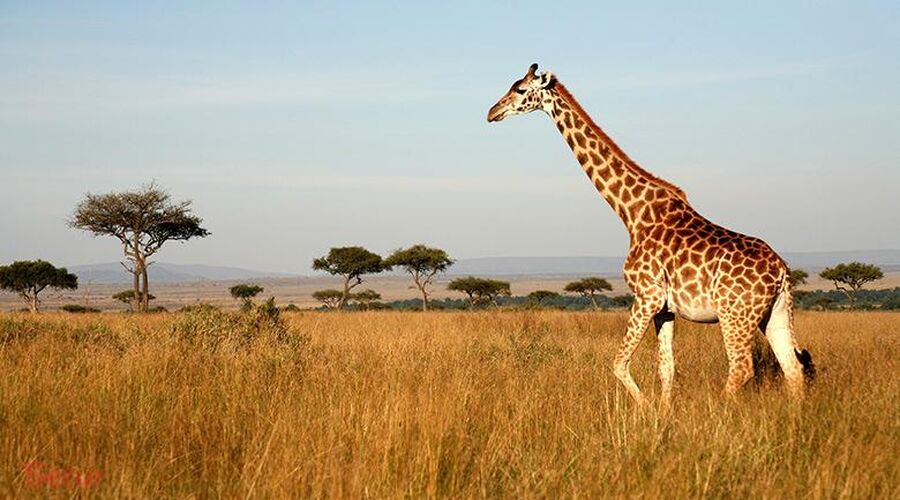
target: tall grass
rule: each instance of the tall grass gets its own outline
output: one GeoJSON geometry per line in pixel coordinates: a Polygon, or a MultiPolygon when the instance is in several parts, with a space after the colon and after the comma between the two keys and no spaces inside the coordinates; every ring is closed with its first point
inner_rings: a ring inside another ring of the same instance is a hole
{"type": "MultiPolygon", "coordinates": [[[[797,313],[799,339],[813,352],[820,374],[808,397],[801,405],[791,405],[779,387],[749,387],[733,402],[720,396],[727,369],[718,328],[679,322],[676,327],[677,380],[674,411],[666,417],[652,409],[636,410],[608,368],[627,319],[623,313],[534,312],[294,314],[283,324],[248,327],[246,320],[207,312],[150,316],[88,315],[0,315],[0,493],[5,497],[92,495],[111,497],[611,497],[719,497],[900,498],[900,377],[900,313],[797,313]],[[24,469],[30,461],[102,472],[100,482],[86,490],[29,484],[24,469]]],[[[636,380],[653,397],[657,391],[654,338],[649,332],[633,363],[636,380]]]]}

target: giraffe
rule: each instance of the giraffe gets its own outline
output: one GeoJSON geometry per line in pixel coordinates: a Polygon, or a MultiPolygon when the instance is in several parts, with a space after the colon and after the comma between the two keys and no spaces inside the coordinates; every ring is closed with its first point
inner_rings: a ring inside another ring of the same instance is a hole
{"type": "Polygon", "coordinates": [[[814,368],[809,351],[799,349],[793,334],[792,301],[787,264],[763,240],[734,232],[712,223],[693,209],[681,189],[641,168],[595,123],[561,82],[550,72],[537,73],[537,64],[532,64],[523,78],[514,82],[511,87],[488,112],[488,122],[498,122],[509,116],[542,110],[551,117],[590,180],[623,222],[630,236],[630,248],[624,266],[624,277],[635,298],[622,343],[614,358],[613,372],[638,404],[645,402],[642,393],[630,374],[630,361],[650,323],[654,324],[658,340],[658,372],[663,406],[670,406],[675,368],[673,349],[674,320],[677,316],[691,321],[720,324],[728,362],[728,372],[724,393],[733,396],[753,375],[752,343],[757,329],[762,330],[782,369],[789,394],[798,398],[803,396],[806,380],[813,378],[814,368]]]}

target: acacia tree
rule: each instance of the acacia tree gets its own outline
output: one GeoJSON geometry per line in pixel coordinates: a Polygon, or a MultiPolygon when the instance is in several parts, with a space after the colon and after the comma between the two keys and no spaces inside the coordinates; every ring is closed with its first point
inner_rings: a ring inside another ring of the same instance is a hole
{"type": "Polygon", "coordinates": [[[77,275],[68,272],[66,268],[57,268],[47,261],[37,260],[35,261],[18,261],[6,266],[0,266],[0,288],[19,294],[26,302],[32,314],[38,312],[40,303],[39,294],[47,288],[60,289],[77,289],[77,275]]]}
{"type": "Polygon", "coordinates": [[[791,270],[788,279],[792,289],[804,284],[806,284],[809,274],[805,271],[801,269],[794,269],[796,270],[791,270]]]}
{"type": "Polygon", "coordinates": [[[378,292],[370,289],[367,289],[351,295],[351,299],[357,304],[360,309],[365,310],[369,309],[371,306],[382,298],[378,292]]]}
{"type": "Polygon", "coordinates": [[[342,297],[337,307],[344,308],[350,298],[352,289],[363,283],[362,275],[378,273],[384,270],[383,260],[379,255],[359,246],[350,247],[343,247],[331,248],[328,255],[314,260],[312,266],[312,270],[324,271],[332,275],[340,276],[344,279],[342,297]]]}
{"type": "Polygon", "coordinates": [[[312,295],[313,298],[321,302],[329,309],[335,309],[339,306],[345,294],[342,291],[334,289],[326,289],[324,290],[315,291],[312,295]]]}
{"type": "Polygon", "coordinates": [[[464,293],[468,296],[470,307],[474,308],[477,304],[487,304],[491,303],[497,306],[497,298],[500,296],[510,296],[510,283],[504,281],[480,278],[469,276],[464,278],[458,278],[451,281],[448,285],[448,290],[457,291],[464,293]]]}
{"type": "MultiPolygon", "coordinates": [[[[120,292],[113,295],[112,298],[125,304],[129,305],[131,311],[135,311],[133,307],[135,303],[135,290],[126,290],[121,292],[120,292]]],[[[148,303],[156,298],[154,295],[150,294],[148,298],[148,303]]],[[[141,301],[140,297],[137,301],[141,301]]]]}
{"type": "Polygon", "coordinates": [[[229,288],[230,295],[235,299],[242,301],[242,308],[246,310],[250,309],[252,305],[252,299],[264,291],[264,288],[257,285],[243,284],[238,284],[229,288]]]}
{"type": "Polygon", "coordinates": [[[831,308],[834,301],[830,297],[826,296],[822,296],[814,299],[813,303],[812,305],[819,308],[821,311],[825,311],[831,308]]]}
{"type": "Polygon", "coordinates": [[[634,295],[630,294],[624,294],[622,295],[615,296],[611,298],[612,302],[616,305],[623,308],[629,308],[633,305],[634,301],[634,295]]]}
{"type": "Polygon", "coordinates": [[[856,295],[859,290],[867,283],[878,280],[883,278],[883,273],[879,267],[873,265],[857,262],[851,262],[849,263],[843,263],[831,268],[827,268],[820,273],[821,277],[833,282],[836,289],[842,291],[848,298],[851,310],[855,307],[856,295]]]}
{"type": "Polygon", "coordinates": [[[537,290],[528,294],[527,298],[534,303],[539,305],[548,299],[560,297],[560,294],[556,292],[547,290],[537,290]]]}
{"type": "Polygon", "coordinates": [[[139,312],[146,312],[149,307],[149,292],[148,267],[153,263],[148,260],[168,241],[186,241],[192,238],[209,236],[209,232],[200,225],[203,220],[192,212],[191,201],[174,202],[168,192],[151,183],[137,190],[99,194],[88,193],[77,206],[69,222],[70,227],[85,230],[96,236],[113,236],[122,243],[126,261],[122,262],[123,267],[133,275],[133,309],[139,312]]]}
{"type": "Polygon", "coordinates": [[[595,277],[588,277],[567,284],[564,288],[565,291],[579,294],[586,298],[589,298],[593,309],[597,309],[596,295],[602,291],[612,291],[612,285],[606,279],[595,277]]]}
{"type": "Polygon", "coordinates": [[[415,285],[421,293],[423,302],[423,312],[428,310],[429,287],[438,274],[446,271],[454,262],[443,249],[431,248],[421,244],[417,244],[406,249],[398,249],[384,261],[385,268],[401,267],[413,277],[415,285]]]}

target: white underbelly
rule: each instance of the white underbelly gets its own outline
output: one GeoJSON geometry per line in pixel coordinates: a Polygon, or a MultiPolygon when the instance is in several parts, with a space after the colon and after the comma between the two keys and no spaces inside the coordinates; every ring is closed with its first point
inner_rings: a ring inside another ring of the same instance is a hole
{"type": "Polygon", "coordinates": [[[701,297],[687,301],[680,300],[669,292],[667,303],[669,311],[685,319],[696,322],[705,323],[716,323],[718,320],[716,309],[712,306],[712,301],[701,297]]]}

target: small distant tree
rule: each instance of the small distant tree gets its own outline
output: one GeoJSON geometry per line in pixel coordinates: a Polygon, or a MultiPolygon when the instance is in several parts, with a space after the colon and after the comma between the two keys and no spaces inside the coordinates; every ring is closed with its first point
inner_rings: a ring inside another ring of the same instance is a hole
{"type": "Polygon", "coordinates": [[[611,298],[611,299],[614,304],[619,307],[626,308],[630,308],[634,302],[634,296],[631,294],[624,294],[622,295],[615,296],[611,298]]]}
{"type": "Polygon", "coordinates": [[[47,288],[60,289],[77,289],[77,275],[68,272],[65,268],[57,268],[47,261],[36,260],[34,261],[18,261],[6,266],[0,266],[0,288],[16,293],[24,299],[32,313],[38,313],[40,303],[39,294],[47,288]]]}
{"type": "Polygon", "coordinates": [[[528,294],[527,298],[528,298],[530,302],[540,305],[546,300],[550,299],[554,299],[560,297],[560,294],[556,292],[547,290],[537,290],[528,294]]]}
{"type": "Polygon", "coordinates": [[[794,300],[798,305],[802,305],[805,300],[812,295],[812,292],[803,290],[797,290],[792,292],[794,300]]]}
{"type": "MultiPolygon", "coordinates": [[[[135,298],[135,290],[126,290],[115,294],[112,297],[113,299],[128,305],[130,310],[134,312],[134,304],[144,302],[140,296],[136,301],[135,298]]],[[[156,298],[154,295],[150,294],[148,298],[148,303],[156,298]]],[[[137,293],[140,295],[141,291],[137,293]]]]}
{"type": "Polygon", "coordinates": [[[600,292],[613,290],[612,286],[606,279],[595,277],[588,277],[567,284],[564,288],[565,292],[576,293],[586,298],[589,298],[593,308],[597,309],[596,295],[600,292]]]}
{"type": "Polygon", "coordinates": [[[334,289],[327,289],[316,291],[312,294],[313,298],[322,303],[329,309],[335,309],[339,307],[344,297],[344,293],[342,291],[334,289]]]}
{"type": "Polygon", "coordinates": [[[842,263],[830,268],[827,268],[820,273],[821,277],[833,282],[836,289],[842,291],[848,298],[852,310],[855,306],[857,292],[867,283],[878,280],[883,278],[883,273],[880,268],[874,265],[856,262],[842,263]]]}
{"type": "Polygon", "coordinates": [[[466,294],[470,307],[474,307],[476,292],[482,279],[471,276],[463,278],[458,278],[451,281],[447,286],[448,290],[461,292],[466,294]]]}
{"type": "Polygon", "coordinates": [[[429,294],[428,287],[439,273],[445,272],[454,262],[443,249],[432,248],[419,244],[408,248],[397,250],[384,261],[385,267],[401,267],[412,276],[415,284],[422,296],[423,311],[427,311],[429,294]]]}
{"type": "Polygon", "coordinates": [[[824,311],[832,308],[834,301],[830,297],[826,296],[821,296],[815,298],[812,303],[812,307],[818,307],[820,310],[824,311]]]}
{"type": "Polygon", "coordinates": [[[360,309],[365,310],[369,309],[371,305],[381,300],[381,295],[377,292],[371,289],[368,289],[352,294],[352,301],[356,303],[360,309]]]}
{"type": "Polygon", "coordinates": [[[896,295],[891,296],[881,304],[881,309],[888,310],[900,310],[900,295],[896,295]]]}
{"type": "Polygon", "coordinates": [[[230,295],[235,299],[242,301],[242,309],[249,310],[252,306],[252,299],[264,291],[264,288],[257,285],[243,284],[238,284],[229,288],[230,295]]]}
{"type": "Polygon", "coordinates": [[[149,292],[148,267],[153,263],[149,260],[168,241],[185,241],[197,237],[207,237],[210,233],[200,225],[203,220],[192,212],[190,201],[173,202],[168,192],[152,183],[134,191],[114,192],[99,195],[90,193],[77,205],[69,223],[70,227],[84,230],[95,236],[112,236],[118,239],[124,247],[125,260],[121,265],[133,275],[134,310],[145,313],[149,308],[149,292]]]}
{"type": "Polygon", "coordinates": [[[60,310],[69,313],[79,314],[92,313],[98,313],[102,312],[101,310],[96,308],[88,307],[78,304],[66,304],[62,306],[61,305],[60,310]]]}
{"type": "Polygon", "coordinates": [[[342,297],[337,307],[343,308],[350,298],[353,288],[363,283],[362,275],[378,273],[384,270],[382,257],[360,246],[351,247],[343,247],[331,248],[328,255],[314,260],[312,266],[313,270],[323,271],[336,276],[340,276],[344,279],[342,297]]]}
{"type": "Polygon", "coordinates": [[[807,283],[807,278],[810,276],[807,272],[801,269],[794,269],[796,270],[791,270],[788,279],[792,289],[794,289],[799,286],[807,283]]]}
{"type": "Polygon", "coordinates": [[[510,283],[504,281],[480,278],[469,276],[468,277],[455,279],[448,284],[448,290],[463,292],[467,295],[471,307],[484,304],[497,304],[497,298],[500,296],[510,296],[510,283]]]}

